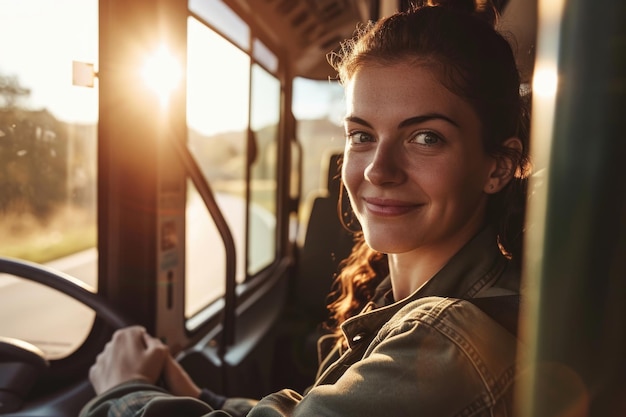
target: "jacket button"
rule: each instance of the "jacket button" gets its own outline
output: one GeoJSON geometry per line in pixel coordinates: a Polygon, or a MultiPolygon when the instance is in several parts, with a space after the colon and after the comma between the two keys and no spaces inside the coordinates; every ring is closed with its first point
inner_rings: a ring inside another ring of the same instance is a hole
{"type": "Polygon", "coordinates": [[[353,343],[357,343],[361,341],[364,338],[365,334],[361,333],[360,333],[356,335],[352,338],[353,343]]]}

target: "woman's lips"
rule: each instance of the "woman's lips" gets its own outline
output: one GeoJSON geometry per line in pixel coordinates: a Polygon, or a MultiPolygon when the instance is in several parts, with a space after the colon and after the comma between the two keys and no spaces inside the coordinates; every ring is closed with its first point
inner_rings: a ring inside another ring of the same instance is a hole
{"type": "Polygon", "coordinates": [[[367,210],[374,215],[383,216],[399,216],[421,207],[421,204],[397,200],[374,198],[363,198],[367,210]]]}

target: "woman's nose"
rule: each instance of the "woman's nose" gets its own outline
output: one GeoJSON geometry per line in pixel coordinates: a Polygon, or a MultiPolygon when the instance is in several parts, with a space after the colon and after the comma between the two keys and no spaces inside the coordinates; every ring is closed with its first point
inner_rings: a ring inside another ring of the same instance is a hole
{"type": "Polygon", "coordinates": [[[365,179],[375,185],[381,186],[399,184],[406,180],[406,175],[402,161],[401,151],[393,144],[387,144],[379,143],[379,145],[374,153],[372,159],[366,168],[364,173],[365,179]]]}

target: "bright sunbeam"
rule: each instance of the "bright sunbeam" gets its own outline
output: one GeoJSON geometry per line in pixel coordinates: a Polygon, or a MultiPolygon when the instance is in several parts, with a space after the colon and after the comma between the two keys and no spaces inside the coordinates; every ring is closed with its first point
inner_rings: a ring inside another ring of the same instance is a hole
{"type": "Polygon", "coordinates": [[[550,67],[545,67],[536,69],[533,79],[533,92],[542,97],[552,97],[556,94],[558,86],[558,77],[556,68],[550,67]]]}
{"type": "Polygon", "coordinates": [[[162,107],[166,107],[168,103],[171,94],[177,87],[182,77],[182,69],[180,64],[174,55],[169,51],[165,45],[161,45],[146,61],[142,69],[141,74],[144,81],[149,88],[157,94],[162,107]]]}

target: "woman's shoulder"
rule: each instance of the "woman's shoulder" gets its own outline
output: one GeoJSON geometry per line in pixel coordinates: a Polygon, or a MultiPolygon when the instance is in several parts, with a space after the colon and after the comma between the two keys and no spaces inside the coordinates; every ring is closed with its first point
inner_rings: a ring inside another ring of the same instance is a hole
{"type": "Polygon", "coordinates": [[[508,399],[515,380],[518,367],[517,356],[518,341],[516,337],[470,301],[443,297],[424,297],[409,302],[399,310],[383,325],[363,356],[359,369],[362,373],[366,363],[376,368],[379,373],[384,366],[390,366],[396,373],[400,372],[405,379],[428,393],[427,397],[416,394],[422,402],[438,407],[448,401],[456,407],[464,406],[463,410],[491,409],[496,406],[510,408],[508,399]]]}
{"type": "Polygon", "coordinates": [[[507,371],[516,361],[516,354],[519,342],[516,335],[492,317],[480,307],[468,300],[434,296],[416,299],[404,306],[381,328],[371,348],[394,336],[413,341],[413,346],[418,350],[420,345],[431,343],[436,339],[437,343],[446,345],[462,357],[470,361],[480,368],[489,369],[489,373],[500,374],[507,371]]]}
{"type": "Polygon", "coordinates": [[[412,323],[416,322],[425,326],[432,327],[445,334],[461,334],[470,337],[479,333],[491,333],[495,336],[501,334],[506,335],[513,340],[517,339],[515,334],[502,325],[495,315],[498,309],[503,312],[516,314],[519,303],[519,295],[511,295],[468,300],[446,297],[432,296],[419,298],[408,303],[396,312],[390,320],[381,328],[381,332],[396,331],[403,327],[412,327],[412,323]]]}

